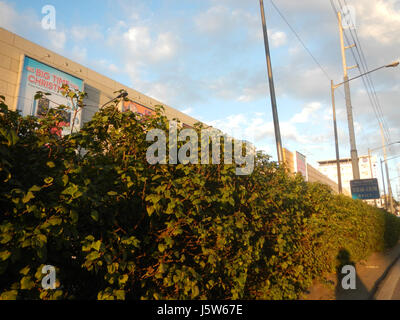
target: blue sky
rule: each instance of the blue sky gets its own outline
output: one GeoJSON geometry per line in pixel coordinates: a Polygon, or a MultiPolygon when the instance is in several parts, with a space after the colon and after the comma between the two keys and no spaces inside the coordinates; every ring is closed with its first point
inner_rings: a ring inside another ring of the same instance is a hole
{"type": "MultiPolygon", "coordinates": [[[[151,96],[200,120],[240,137],[247,137],[276,160],[276,155],[259,8],[258,0],[154,0],[54,1],[0,0],[0,26],[5,28],[112,78],[126,85],[151,96]],[[40,9],[48,3],[56,8],[56,30],[42,30],[40,22],[43,16],[40,9]]],[[[292,151],[296,150],[306,155],[311,164],[335,157],[329,80],[311,58],[268,0],[264,0],[269,32],[283,145],[292,151]]],[[[343,78],[337,21],[328,0],[275,0],[276,4],[332,79],[337,83],[343,78]]],[[[355,9],[357,30],[370,69],[400,59],[400,0],[346,0],[355,9]]],[[[365,156],[367,149],[381,146],[378,122],[361,81],[356,80],[351,85],[358,152],[365,156]]],[[[400,69],[385,69],[372,76],[392,142],[400,140],[400,110],[396,102],[400,100],[400,69]]],[[[342,88],[336,94],[341,157],[350,157],[347,122],[342,88]]],[[[400,175],[394,159],[390,163],[391,177],[400,175]]],[[[389,156],[400,154],[400,146],[389,149],[389,156]]],[[[359,71],[351,70],[350,77],[358,75],[359,71]]],[[[355,64],[348,51],[349,65],[355,64]]],[[[393,180],[393,188],[396,192],[397,181],[393,180]]],[[[383,156],[379,149],[375,156],[383,156]]]]}

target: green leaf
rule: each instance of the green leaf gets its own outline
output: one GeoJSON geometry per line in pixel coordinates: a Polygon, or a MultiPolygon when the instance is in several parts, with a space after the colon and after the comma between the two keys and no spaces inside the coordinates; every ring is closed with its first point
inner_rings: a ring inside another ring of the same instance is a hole
{"type": "Polygon", "coordinates": [[[99,215],[98,211],[94,210],[92,210],[91,213],[91,217],[94,221],[98,221],[99,219],[99,215]]]}
{"type": "Polygon", "coordinates": [[[72,221],[73,224],[77,223],[79,218],[79,214],[74,210],[71,210],[70,213],[70,217],[72,221]]]}
{"type": "Polygon", "coordinates": [[[24,268],[20,270],[20,274],[25,275],[27,275],[29,273],[30,269],[30,268],[31,267],[28,266],[24,267],[24,268]]]}
{"type": "Polygon", "coordinates": [[[114,292],[113,290],[114,294],[118,300],[125,300],[125,291],[123,290],[114,290],[114,292]]]}
{"type": "Polygon", "coordinates": [[[16,300],[18,296],[18,291],[16,290],[9,290],[11,291],[6,291],[0,294],[0,300],[16,300]]]}
{"type": "Polygon", "coordinates": [[[34,192],[40,191],[42,188],[39,186],[36,185],[32,186],[29,190],[29,191],[34,192]]]}
{"type": "Polygon", "coordinates": [[[114,196],[118,195],[118,193],[114,191],[109,191],[107,194],[110,196],[114,196]]]}
{"type": "Polygon", "coordinates": [[[192,299],[196,298],[199,294],[199,290],[198,286],[194,286],[192,289],[191,297],[192,299]]]}
{"type": "Polygon", "coordinates": [[[89,255],[86,256],[86,260],[91,261],[98,259],[100,257],[100,253],[96,251],[92,251],[89,255]]]}
{"type": "Polygon", "coordinates": [[[52,177],[48,177],[44,179],[44,182],[47,184],[51,184],[53,182],[54,178],[52,177]]]}
{"type": "Polygon", "coordinates": [[[153,206],[147,206],[147,212],[150,217],[155,210],[155,207],[153,206]]]}
{"type": "Polygon", "coordinates": [[[166,248],[166,245],[165,245],[161,243],[158,244],[158,249],[160,252],[164,252],[166,248]]]}
{"type": "Polygon", "coordinates": [[[67,185],[69,180],[68,175],[63,175],[62,179],[64,187],[65,186],[67,185]]]}
{"type": "Polygon", "coordinates": [[[21,288],[21,289],[25,289],[29,290],[33,288],[34,287],[34,283],[31,278],[30,276],[26,276],[22,278],[20,282],[21,288]]]}
{"type": "Polygon", "coordinates": [[[61,217],[53,216],[49,219],[48,218],[48,223],[51,225],[60,225],[62,223],[62,219],[61,217]]]}
{"type": "Polygon", "coordinates": [[[10,251],[6,250],[5,251],[1,251],[0,254],[0,260],[3,261],[7,260],[10,257],[11,253],[10,251]]]}
{"type": "Polygon", "coordinates": [[[40,246],[44,246],[47,242],[47,236],[43,234],[38,234],[36,237],[36,239],[38,243],[40,246]]]}
{"type": "Polygon", "coordinates": [[[118,280],[119,284],[122,285],[126,283],[128,281],[129,277],[127,274],[124,274],[120,276],[118,280]]]}
{"type": "Polygon", "coordinates": [[[102,243],[101,240],[99,240],[97,241],[92,244],[92,248],[96,250],[97,251],[99,251],[102,243]]]}
{"type": "Polygon", "coordinates": [[[63,291],[61,290],[55,290],[52,296],[52,300],[58,300],[62,299],[63,295],[63,291]]]}
{"type": "Polygon", "coordinates": [[[54,162],[50,161],[46,163],[47,166],[51,168],[54,168],[55,166],[54,162]]]}
{"type": "Polygon", "coordinates": [[[23,203],[27,203],[28,202],[32,199],[35,198],[35,197],[33,193],[29,191],[23,198],[23,200],[22,198],[23,203]]]}

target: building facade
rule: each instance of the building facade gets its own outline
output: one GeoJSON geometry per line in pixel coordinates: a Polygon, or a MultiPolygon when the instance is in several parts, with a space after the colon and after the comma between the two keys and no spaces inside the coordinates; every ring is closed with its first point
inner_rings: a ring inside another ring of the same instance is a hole
{"type": "MultiPolygon", "coordinates": [[[[152,114],[157,105],[162,105],[165,109],[165,116],[169,119],[177,118],[186,126],[192,126],[199,121],[163,103],[96,72],[19,36],[0,27],[0,95],[5,96],[7,105],[14,110],[21,110],[23,115],[39,115],[46,108],[51,107],[52,103],[64,104],[62,95],[57,90],[64,82],[71,87],[82,90],[88,94],[84,101],[86,106],[79,117],[71,127],[76,126],[80,127],[86,122],[98,111],[100,106],[116,97],[115,91],[124,89],[128,92],[128,96],[133,102],[126,103],[122,106],[122,110],[130,110],[144,114],[152,114]],[[50,92],[51,98],[36,101],[33,97],[37,91],[50,92]]],[[[70,122],[71,114],[66,114],[66,123],[70,122]]]]}
{"type": "MultiPolygon", "coordinates": [[[[293,174],[298,173],[302,174],[305,181],[312,182],[318,182],[324,184],[328,186],[332,189],[335,194],[339,193],[338,184],[332,179],[328,176],[322,173],[317,169],[310,165],[307,161],[306,156],[297,151],[293,153],[287,149],[283,147],[283,159],[286,166],[289,172],[293,174]]],[[[350,196],[351,194],[347,189],[343,190],[343,194],[350,196]]]]}
{"type": "MultiPolygon", "coordinates": [[[[359,156],[360,179],[377,178],[377,174],[378,170],[377,160],[376,156],[371,156],[371,160],[368,156],[359,156]]],[[[342,182],[342,188],[351,194],[350,181],[353,180],[353,175],[351,157],[346,159],[340,159],[341,178],[342,182]]],[[[324,161],[319,161],[318,164],[319,164],[318,169],[321,173],[328,177],[332,180],[338,182],[337,165],[336,160],[326,160],[324,161]]]]}

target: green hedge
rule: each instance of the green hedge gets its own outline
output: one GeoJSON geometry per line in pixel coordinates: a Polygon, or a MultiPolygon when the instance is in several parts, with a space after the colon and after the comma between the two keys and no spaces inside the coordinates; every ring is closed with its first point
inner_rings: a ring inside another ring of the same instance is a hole
{"type": "Polygon", "coordinates": [[[77,133],[61,138],[52,129],[61,116],[55,109],[44,119],[23,117],[12,111],[0,100],[0,289],[1,299],[297,299],[313,280],[336,269],[338,252],[346,249],[353,261],[365,258],[372,252],[397,244],[400,227],[398,219],[381,210],[343,196],[334,195],[325,185],[305,183],[301,176],[292,177],[263,154],[258,154],[253,175],[237,177],[234,165],[149,165],[144,157],[150,143],[146,141],[146,130],[153,128],[168,129],[168,122],[159,109],[156,117],[139,119],[132,112],[120,113],[113,106],[102,109],[77,133]],[[56,266],[58,290],[43,290],[41,286],[43,265],[56,266]]]}

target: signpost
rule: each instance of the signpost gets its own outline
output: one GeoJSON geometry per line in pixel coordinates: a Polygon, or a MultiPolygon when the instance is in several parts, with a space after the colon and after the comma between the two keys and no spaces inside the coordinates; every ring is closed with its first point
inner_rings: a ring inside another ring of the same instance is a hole
{"type": "Polygon", "coordinates": [[[378,181],[375,177],[374,179],[367,179],[351,180],[350,183],[351,191],[353,200],[354,199],[368,200],[371,199],[378,199],[380,198],[380,194],[379,190],[378,181]]]}

